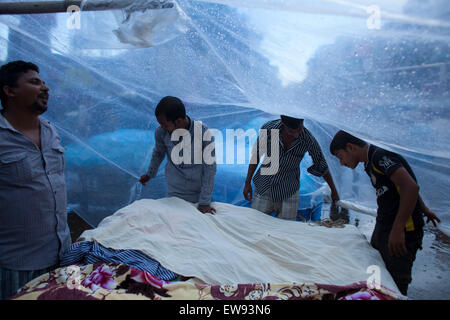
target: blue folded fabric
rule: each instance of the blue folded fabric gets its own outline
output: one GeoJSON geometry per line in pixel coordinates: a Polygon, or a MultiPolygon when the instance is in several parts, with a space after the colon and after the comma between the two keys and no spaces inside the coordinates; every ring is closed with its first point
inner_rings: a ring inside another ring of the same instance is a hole
{"type": "Polygon", "coordinates": [[[93,241],[85,241],[72,244],[64,254],[60,262],[60,268],[74,264],[80,264],[84,265],[98,263],[108,263],[113,262],[131,266],[137,269],[148,272],[160,279],[169,281],[176,279],[178,275],[160,265],[160,263],[152,259],[138,250],[116,250],[107,248],[93,241]]]}

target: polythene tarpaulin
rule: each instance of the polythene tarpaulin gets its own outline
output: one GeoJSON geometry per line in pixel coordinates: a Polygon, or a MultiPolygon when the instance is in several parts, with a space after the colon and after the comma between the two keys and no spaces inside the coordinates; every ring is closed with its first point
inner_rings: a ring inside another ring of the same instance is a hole
{"type": "MultiPolygon", "coordinates": [[[[153,131],[158,125],[154,116],[154,107],[163,96],[172,95],[184,100],[189,115],[222,132],[223,164],[219,163],[213,200],[234,203],[243,200],[242,191],[249,157],[242,164],[237,160],[238,153],[246,153],[255,137],[247,137],[245,149],[236,142],[237,151],[233,163],[226,163],[227,146],[226,129],[258,130],[261,124],[282,114],[305,118],[305,125],[316,137],[322,148],[342,199],[376,208],[375,193],[361,165],[355,171],[342,167],[328,151],[331,139],[338,129],[343,129],[369,142],[401,154],[408,160],[416,174],[424,202],[442,219],[440,229],[450,235],[449,193],[450,170],[449,119],[450,7],[447,0],[437,1],[402,0],[398,1],[340,1],[336,0],[308,1],[251,0],[181,1],[134,1],[132,5],[122,10],[84,11],[93,1],[84,1],[80,10],[67,13],[0,16],[0,62],[21,59],[37,63],[41,68],[41,74],[51,88],[49,109],[45,115],[59,130],[67,150],[66,176],[69,205],[95,226],[104,217],[138,198],[159,198],[165,195],[163,164],[156,180],[142,188],[135,182],[148,166],[154,142],[153,131]]],[[[302,164],[301,183],[305,201],[301,206],[313,206],[318,190],[323,194],[323,180],[305,172],[311,160],[306,158],[302,164]]]]}

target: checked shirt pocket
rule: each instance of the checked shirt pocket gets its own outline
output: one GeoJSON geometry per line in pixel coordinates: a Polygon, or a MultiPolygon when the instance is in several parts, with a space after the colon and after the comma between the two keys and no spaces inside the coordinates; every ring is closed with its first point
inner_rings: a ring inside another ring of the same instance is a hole
{"type": "Polygon", "coordinates": [[[65,162],[65,158],[64,154],[65,150],[61,145],[53,145],[46,154],[45,156],[46,160],[47,171],[50,173],[59,173],[63,171],[64,170],[65,162]]]}
{"type": "Polygon", "coordinates": [[[27,153],[20,153],[18,154],[12,154],[4,155],[0,156],[0,182],[7,184],[14,183],[23,182],[31,179],[31,168],[27,158],[27,153]]]}

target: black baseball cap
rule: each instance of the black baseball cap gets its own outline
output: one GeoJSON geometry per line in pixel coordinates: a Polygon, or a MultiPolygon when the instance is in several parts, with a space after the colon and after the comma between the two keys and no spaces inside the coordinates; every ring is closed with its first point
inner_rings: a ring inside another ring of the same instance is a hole
{"type": "Polygon", "coordinates": [[[299,118],[290,117],[285,115],[281,115],[281,120],[283,124],[292,129],[298,129],[301,125],[304,119],[297,119],[299,118]]]}

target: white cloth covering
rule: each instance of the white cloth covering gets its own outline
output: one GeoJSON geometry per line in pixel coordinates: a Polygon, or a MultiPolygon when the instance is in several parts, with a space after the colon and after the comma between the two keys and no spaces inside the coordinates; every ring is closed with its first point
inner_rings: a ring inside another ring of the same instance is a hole
{"type": "Polygon", "coordinates": [[[311,282],[336,285],[344,285],[376,278],[378,269],[382,285],[398,293],[397,288],[386,268],[379,253],[371,247],[364,236],[355,226],[347,225],[343,228],[329,228],[321,226],[312,226],[301,222],[284,220],[272,217],[253,209],[215,202],[211,205],[217,209],[216,214],[203,214],[196,209],[195,205],[180,199],[172,197],[155,200],[145,199],[137,201],[119,210],[102,221],[96,229],[85,231],[78,240],[85,241],[96,241],[104,246],[116,249],[132,249],[139,250],[161,263],[164,267],[184,276],[193,276],[212,284],[311,282]]]}

